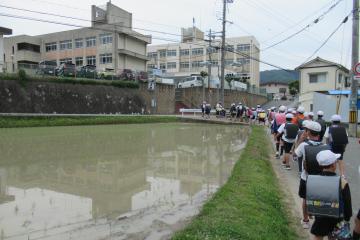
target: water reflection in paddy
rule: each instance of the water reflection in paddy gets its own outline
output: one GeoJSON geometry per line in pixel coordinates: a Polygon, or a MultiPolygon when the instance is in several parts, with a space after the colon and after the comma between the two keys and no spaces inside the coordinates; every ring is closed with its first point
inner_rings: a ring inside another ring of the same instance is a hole
{"type": "Polygon", "coordinates": [[[118,239],[140,238],[157,239],[167,236],[185,220],[197,213],[200,205],[227,180],[245,142],[249,129],[236,126],[229,126],[198,124],[146,124],[137,125],[92,126],[13,129],[0,129],[0,239],[38,239],[98,239],[114,237],[118,239]]]}

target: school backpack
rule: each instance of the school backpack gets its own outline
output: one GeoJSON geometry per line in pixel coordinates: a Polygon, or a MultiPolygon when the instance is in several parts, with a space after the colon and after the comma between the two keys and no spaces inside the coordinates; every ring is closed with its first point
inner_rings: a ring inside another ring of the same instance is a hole
{"type": "Polygon", "coordinates": [[[306,182],[306,203],[308,212],[310,215],[317,216],[336,218],[342,218],[344,215],[344,205],[342,197],[341,191],[345,186],[346,182],[338,176],[329,176],[313,175],[309,175],[306,182]]]}
{"type": "Polygon", "coordinates": [[[295,124],[290,123],[286,123],[285,126],[284,131],[285,129],[284,134],[287,139],[295,139],[298,133],[299,129],[299,127],[295,124]]]}
{"type": "Polygon", "coordinates": [[[335,127],[330,127],[329,129],[329,133],[331,136],[331,145],[344,145],[348,144],[348,138],[345,127],[341,126],[337,126],[335,127]]]}

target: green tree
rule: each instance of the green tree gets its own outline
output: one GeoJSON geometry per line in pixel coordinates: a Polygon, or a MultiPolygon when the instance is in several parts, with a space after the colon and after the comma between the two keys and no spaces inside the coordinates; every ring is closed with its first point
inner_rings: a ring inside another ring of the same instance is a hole
{"type": "Polygon", "coordinates": [[[295,94],[299,93],[299,81],[297,80],[295,81],[293,81],[289,83],[289,91],[291,95],[297,95],[295,94]]]}

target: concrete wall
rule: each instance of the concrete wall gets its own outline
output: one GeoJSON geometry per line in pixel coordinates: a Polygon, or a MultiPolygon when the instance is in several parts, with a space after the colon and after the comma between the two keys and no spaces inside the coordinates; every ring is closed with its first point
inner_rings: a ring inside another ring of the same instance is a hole
{"type": "Polygon", "coordinates": [[[4,35],[0,34],[0,72],[3,72],[4,64],[4,59],[3,54],[4,56],[4,45],[3,36],[4,35]]]}
{"type": "Polygon", "coordinates": [[[153,92],[147,91],[147,84],[142,84],[139,89],[129,89],[117,88],[109,86],[52,83],[42,82],[28,82],[25,87],[21,87],[16,81],[8,81],[0,80],[0,112],[7,113],[80,113],[84,114],[89,113],[140,113],[143,107],[145,112],[150,113],[169,114],[174,113],[175,102],[174,97],[174,87],[166,85],[164,86],[159,86],[155,94],[158,103],[156,108],[151,109],[151,99],[153,92]]]}
{"type": "MultiPolygon", "coordinates": [[[[339,101],[339,110],[338,114],[342,116],[342,122],[344,122],[348,123],[349,121],[349,96],[344,95],[340,97],[341,96],[332,95],[328,95],[320,93],[314,93],[313,99],[314,101],[314,112],[316,112],[320,110],[324,111],[324,117],[326,121],[330,121],[331,116],[336,113],[336,108],[339,101]]],[[[358,117],[358,123],[360,123],[360,119],[358,117]]],[[[359,109],[358,114],[359,115],[360,114],[360,110],[359,109]]]]}

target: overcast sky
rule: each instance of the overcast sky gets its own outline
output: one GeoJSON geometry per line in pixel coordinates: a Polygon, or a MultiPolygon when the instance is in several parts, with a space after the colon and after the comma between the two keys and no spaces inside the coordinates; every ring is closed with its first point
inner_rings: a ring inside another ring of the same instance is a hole
{"type": "MultiPolygon", "coordinates": [[[[323,13],[328,10],[330,6],[339,0],[234,0],[234,3],[228,4],[227,19],[234,24],[227,24],[227,37],[234,37],[248,35],[254,35],[260,43],[260,48],[262,49],[296,32],[310,23],[323,13]]],[[[179,34],[181,27],[191,27],[195,17],[195,25],[203,31],[210,29],[217,31],[221,31],[221,23],[218,19],[222,17],[222,0],[112,0],[112,3],[132,13],[134,27],[179,34]]],[[[353,0],[340,0],[340,3],[319,22],[306,31],[275,47],[261,52],[261,60],[266,61],[284,68],[293,69],[304,62],[325,40],[351,11],[353,0]]],[[[9,6],[88,19],[90,20],[91,16],[90,8],[92,4],[99,5],[104,5],[106,0],[1,0],[0,5],[9,6]]],[[[352,17],[348,22],[341,27],[331,39],[314,57],[319,56],[328,60],[337,62],[349,67],[351,59],[351,33],[352,17]]],[[[24,34],[33,35],[72,29],[73,27],[31,21],[0,16],[0,26],[12,28],[14,35],[24,34]]],[[[90,22],[66,19],[9,9],[0,6],[0,14],[12,14],[89,26],[90,22]]],[[[153,44],[165,42],[154,38],[165,38],[179,41],[181,37],[137,30],[142,33],[154,35],[153,44]]],[[[275,68],[261,63],[261,71],[275,68]]]]}

